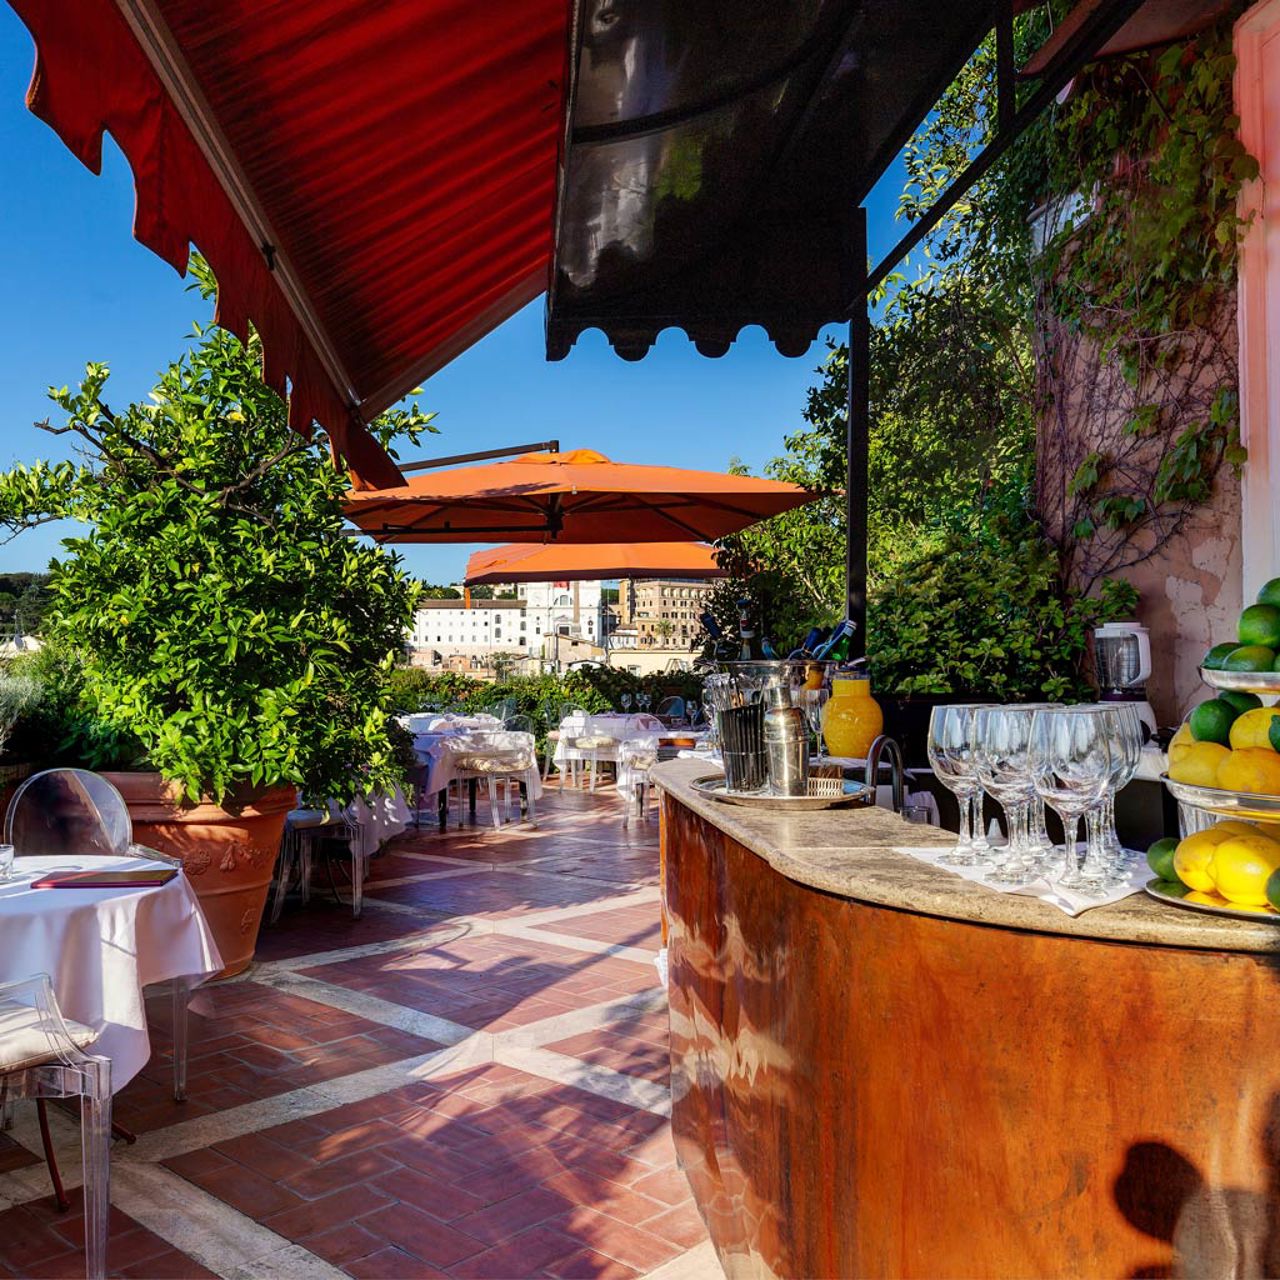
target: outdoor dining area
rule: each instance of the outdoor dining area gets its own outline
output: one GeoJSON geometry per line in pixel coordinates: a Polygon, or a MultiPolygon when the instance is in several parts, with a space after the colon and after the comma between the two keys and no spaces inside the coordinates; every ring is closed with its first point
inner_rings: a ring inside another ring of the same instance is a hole
{"type": "MultiPolygon", "coordinates": [[[[208,644],[151,646],[177,655],[169,685],[137,659],[142,622],[125,581],[76,637],[97,664],[75,692],[76,740],[103,754],[124,716],[141,726],[121,767],[33,767],[5,791],[0,866],[0,1276],[556,1278],[1238,1276],[1280,1275],[1280,1024],[1272,1019],[1280,911],[1280,541],[1269,467],[1280,446],[1267,378],[1268,326],[1280,325],[1280,277],[1262,242],[1269,188],[1235,131],[1264,159],[1280,154],[1280,99],[1263,82],[1280,3],[894,4],[465,7],[432,0],[261,6],[144,0],[12,0],[38,49],[29,105],[93,169],[109,133],[134,170],[137,238],[217,293],[216,328],[255,353],[272,447],[249,452],[253,408],[211,411],[230,443],[207,488],[178,392],[129,411],[126,465],[100,380],[58,399],[102,464],[75,474],[92,489],[154,466],[155,488],[71,548],[105,579],[127,534],[167,503],[174,513],[131,571],[161,599],[210,590],[208,644]],[[631,436],[628,460],[551,440],[409,458],[432,421],[413,399],[439,368],[544,293],[546,357],[561,361],[590,328],[632,362],[674,327],[712,359],[758,324],[783,356],[833,342],[788,453],[758,475],[661,465],[631,436]],[[391,550],[477,544],[466,585],[728,577],[741,589],[738,631],[708,610],[692,672],[566,672],[554,630],[522,682],[472,679],[392,705],[415,595],[391,550]],[[1105,181],[1202,182],[1210,164],[1218,217],[1196,263],[1157,262],[1158,292],[1218,287],[1155,327],[1184,354],[1216,323],[1233,354],[1192,377],[1145,330],[1091,346],[1082,311],[1050,312],[1072,270],[1092,303],[1115,312],[1133,291],[1098,275],[1140,202],[1106,204],[1105,181]],[[1034,339],[965,344],[967,317],[1004,296],[981,277],[947,277],[1003,159],[1048,124],[1072,137],[1152,129],[1154,144],[1074,172],[1067,214],[1023,207],[1057,174],[1046,161],[1015,193],[1019,235],[1035,217],[1034,339]],[[1016,366],[1015,425],[992,445],[970,411],[928,459],[930,367],[955,354],[955,395],[1002,362],[1016,366]],[[896,158],[920,165],[922,127],[948,164],[908,168],[901,239],[872,255],[867,212],[896,158]],[[926,301],[964,302],[897,381],[871,373],[908,347],[910,271],[926,301]],[[906,521],[873,523],[881,487],[926,508],[947,488],[966,495],[906,550],[906,521]],[[1137,66],[1142,90],[1181,75],[1178,92],[1127,116],[1082,86],[1137,66]],[[324,470],[262,512],[252,502],[321,451],[324,470]],[[231,532],[185,557],[165,541],[200,518],[231,532]],[[217,578],[247,545],[289,573],[217,578]],[[172,419],[179,444],[172,466],[145,432],[172,419]],[[192,675],[211,672],[241,698],[225,705],[192,675]],[[1192,41],[1213,29],[1229,52],[1200,60],[1192,41]]],[[[4,491],[72,483],[72,472],[37,463],[4,491]]],[[[204,334],[174,369],[216,370],[204,334]]],[[[76,616],[66,568],[54,629],[76,616]]]]}

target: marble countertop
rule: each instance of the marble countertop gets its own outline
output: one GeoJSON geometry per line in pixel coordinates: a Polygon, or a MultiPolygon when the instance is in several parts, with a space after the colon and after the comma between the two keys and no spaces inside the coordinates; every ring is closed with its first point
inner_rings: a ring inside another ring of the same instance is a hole
{"type": "Polygon", "coordinates": [[[705,762],[676,760],[656,765],[652,777],[659,789],[765,860],[781,874],[798,883],[857,901],[977,924],[1121,942],[1203,949],[1280,953],[1280,925],[1218,917],[1162,904],[1142,893],[1073,918],[1033,897],[999,892],[964,880],[894,849],[951,843],[955,837],[934,827],[909,824],[889,810],[878,808],[837,809],[810,813],[786,813],[728,805],[698,794],[689,784],[708,773],[705,762]]]}

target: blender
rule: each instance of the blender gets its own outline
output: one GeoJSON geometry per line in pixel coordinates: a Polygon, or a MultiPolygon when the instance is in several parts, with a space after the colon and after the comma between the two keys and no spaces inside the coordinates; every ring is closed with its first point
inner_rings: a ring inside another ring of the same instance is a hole
{"type": "Polygon", "coordinates": [[[1130,702],[1136,705],[1139,717],[1146,729],[1145,737],[1149,739],[1155,735],[1157,726],[1154,712],[1146,696],[1145,683],[1152,673],[1152,664],[1149,634],[1146,627],[1135,622],[1112,622],[1096,628],[1093,634],[1095,669],[1102,702],[1130,702]]]}

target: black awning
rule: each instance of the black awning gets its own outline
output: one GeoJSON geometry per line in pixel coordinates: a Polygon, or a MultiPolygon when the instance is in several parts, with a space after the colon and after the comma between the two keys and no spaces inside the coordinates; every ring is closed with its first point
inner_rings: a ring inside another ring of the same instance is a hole
{"type": "Polygon", "coordinates": [[[761,324],[783,354],[802,355],[824,325],[846,318],[860,277],[851,256],[854,211],[995,21],[996,0],[632,0],[578,0],[571,49],[573,73],[557,210],[556,242],[547,318],[548,356],[562,359],[584,329],[601,328],[622,357],[639,359],[664,327],[681,326],[705,355],[723,355],[743,325],[761,324]]]}

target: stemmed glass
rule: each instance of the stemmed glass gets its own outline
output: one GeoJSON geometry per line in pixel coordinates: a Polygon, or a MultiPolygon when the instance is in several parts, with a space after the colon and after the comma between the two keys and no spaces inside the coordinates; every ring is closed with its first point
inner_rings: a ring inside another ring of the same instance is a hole
{"type": "Polygon", "coordinates": [[[1084,869],[1080,867],[1077,840],[1079,818],[1097,814],[1114,773],[1110,745],[1112,722],[1105,712],[1092,706],[1039,710],[1033,714],[1029,762],[1035,791],[1061,819],[1065,835],[1063,868],[1056,880],[1060,885],[1088,893],[1100,891],[1105,880],[1105,867],[1089,866],[1094,857],[1094,844],[1092,840],[1084,869]]]}
{"type": "Polygon", "coordinates": [[[826,707],[830,694],[827,688],[801,690],[802,705],[810,728],[815,735],[817,760],[821,762],[824,758],[824,746],[823,731],[826,707]]]}
{"type": "Polygon", "coordinates": [[[688,721],[691,727],[697,724],[699,709],[699,703],[695,700],[691,699],[687,701],[686,706],[688,721]]]}
{"type": "Polygon", "coordinates": [[[952,704],[933,708],[930,719],[927,747],[928,760],[938,781],[956,796],[960,812],[959,839],[954,850],[939,857],[940,862],[957,866],[974,865],[987,859],[989,848],[980,833],[982,788],[977,771],[975,713],[979,704],[952,704]]]}
{"type": "Polygon", "coordinates": [[[1104,854],[1117,870],[1123,870],[1128,855],[1119,839],[1115,822],[1115,795],[1132,781],[1140,763],[1143,740],[1142,725],[1136,706],[1127,702],[1096,703],[1108,720],[1111,740],[1112,778],[1099,811],[1093,821],[1097,829],[1091,832],[1091,840],[1099,844],[1104,854]]]}
{"type": "Polygon", "coordinates": [[[628,692],[623,692],[620,696],[620,704],[624,713],[628,712],[632,703],[632,695],[628,692]]]}
{"type": "Polygon", "coordinates": [[[1039,851],[1030,834],[1030,816],[1037,795],[1031,772],[1029,755],[1032,717],[1037,713],[1030,707],[998,706],[975,708],[975,757],[978,779],[983,788],[999,802],[1005,813],[1009,836],[1006,857],[987,878],[994,883],[1017,885],[1026,883],[1034,874],[1039,851]]]}
{"type": "Polygon", "coordinates": [[[652,702],[652,696],[647,692],[640,692],[637,696],[637,706],[642,712],[647,712],[652,702]]]}

